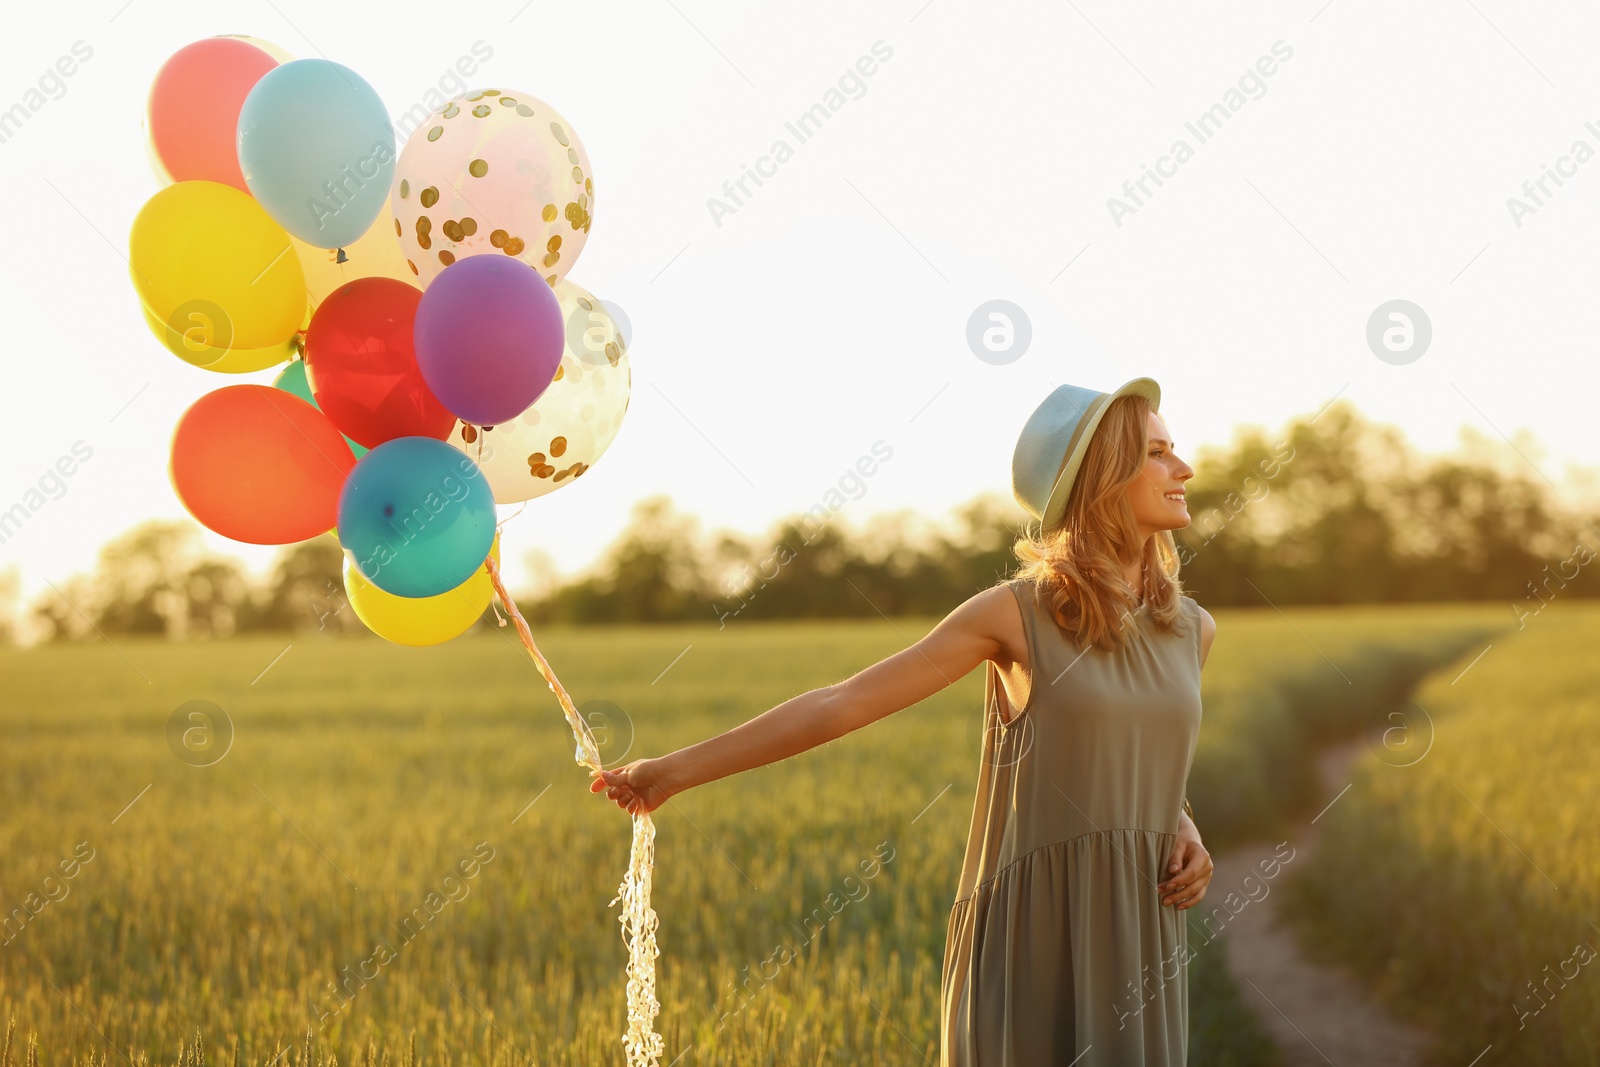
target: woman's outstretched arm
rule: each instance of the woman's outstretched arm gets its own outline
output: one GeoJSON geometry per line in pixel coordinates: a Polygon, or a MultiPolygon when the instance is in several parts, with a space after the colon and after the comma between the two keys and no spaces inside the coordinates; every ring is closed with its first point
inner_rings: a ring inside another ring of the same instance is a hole
{"type": "Polygon", "coordinates": [[[782,760],[837,738],[919,702],[960,679],[985,660],[1000,656],[1009,612],[1011,628],[1020,632],[1020,611],[1013,596],[1005,586],[995,586],[974,595],[948,615],[922,639],[841,682],[801,694],[729,730],[656,759],[645,759],[596,774],[590,790],[601,791],[633,815],[653,810],[675,793],[747,770],[782,760]]]}

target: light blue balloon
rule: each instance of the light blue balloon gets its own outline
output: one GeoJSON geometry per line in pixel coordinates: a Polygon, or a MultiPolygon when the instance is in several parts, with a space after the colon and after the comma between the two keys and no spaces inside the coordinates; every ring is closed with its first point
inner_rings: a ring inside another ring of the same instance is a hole
{"type": "MultiPolygon", "coordinates": [[[[317,402],[309,384],[306,373],[306,366],[303,360],[293,359],[278,375],[271,384],[275,387],[291,393],[306,401],[319,410],[320,406],[317,402]]],[[[370,451],[346,436],[344,438],[352,453],[358,459],[370,451]]]]}
{"type": "Polygon", "coordinates": [[[419,436],[393,438],[368,451],[348,474],[339,498],[337,523],[338,539],[364,577],[380,589],[398,596],[420,598],[447,592],[469,579],[489,555],[496,528],[495,498],[486,476],[471,458],[442,440],[419,436]]]}
{"type": "Polygon", "coordinates": [[[251,193],[275,221],[306,243],[331,250],[352,243],[370,228],[388,196],[396,162],[394,131],[383,103],[376,91],[352,69],[325,59],[300,59],[278,65],[258,80],[244,100],[237,129],[238,162],[251,193]]]}

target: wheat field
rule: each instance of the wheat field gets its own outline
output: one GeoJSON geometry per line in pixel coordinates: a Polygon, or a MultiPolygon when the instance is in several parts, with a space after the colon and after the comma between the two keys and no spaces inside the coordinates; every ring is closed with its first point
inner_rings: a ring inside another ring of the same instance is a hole
{"type": "Polygon", "coordinates": [[[1600,1065],[1600,852],[1595,829],[1600,803],[1600,673],[1594,654],[1600,643],[1600,603],[1556,601],[1494,642],[1481,658],[1427,679],[1407,709],[1419,736],[1410,751],[1362,759],[1349,792],[1327,815],[1322,846],[1287,896],[1325,958],[1355,965],[1397,1010],[1425,1021],[1442,1037],[1437,1062],[1464,1064],[1486,1052],[1483,1063],[1600,1065]]]}
{"type": "MultiPolygon", "coordinates": [[[[6,769],[0,781],[0,1018],[14,1026],[3,1061],[274,1064],[623,1064],[625,951],[612,899],[627,867],[629,817],[589,790],[557,703],[506,627],[427,649],[319,635],[189,644],[128,640],[0,653],[6,769]]],[[[940,964],[976,783],[982,724],[980,670],[922,703],[799,757],[683,793],[658,810],[653,903],[660,917],[657,979],[666,1064],[937,1063],[940,964]]],[[[1504,626],[1503,609],[1462,606],[1218,612],[1219,637],[1205,672],[1205,722],[1190,791],[1208,845],[1269,831],[1300,804],[1293,768],[1326,733],[1356,729],[1384,699],[1504,626]]],[[[843,679],[925,634],[937,619],[547,629],[535,638],[597,734],[607,764],[665,752],[735,725],[799,693],[843,679]]],[[[1190,967],[1194,1062],[1229,1065],[1273,1062],[1215,953],[1202,953],[1190,967]]]]}

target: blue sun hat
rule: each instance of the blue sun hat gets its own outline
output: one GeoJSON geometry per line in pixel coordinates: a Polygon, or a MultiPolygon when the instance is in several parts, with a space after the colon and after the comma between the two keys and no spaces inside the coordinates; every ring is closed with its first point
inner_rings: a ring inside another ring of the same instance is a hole
{"type": "Polygon", "coordinates": [[[1041,532],[1055,528],[1064,517],[1070,491],[1097,426],[1111,402],[1121,396],[1133,394],[1149,397],[1153,408],[1160,409],[1160,386],[1150,377],[1138,377],[1109,393],[1069,384],[1060,385],[1047,396],[1024,424],[1015,446],[1012,469],[1012,493],[1020,505],[1039,522],[1041,532]]]}

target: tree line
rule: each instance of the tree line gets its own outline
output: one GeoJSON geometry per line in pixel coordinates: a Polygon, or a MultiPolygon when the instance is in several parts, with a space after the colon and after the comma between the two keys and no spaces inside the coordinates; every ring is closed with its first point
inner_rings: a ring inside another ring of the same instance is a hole
{"type": "MultiPolygon", "coordinates": [[[[1504,600],[1517,619],[1556,599],[1600,595],[1600,516],[1564,509],[1534,466],[1476,450],[1423,459],[1393,427],[1372,424],[1342,400],[1315,416],[1296,418],[1277,436],[1246,428],[1227,446],[1203,449],[1189,459],[1197,474],[1187,487],[1191,526],[1176,533],[1186,590],[1210,607],[1395,602],[1504,600]]],[[[910,511],[876,515],[857,529],[807,513],[784,518],[764,538],[700,530],[698,518],[678,512],[665,494],[643,499],[595,567],[573,579],[516,599],[531,623],[595,624],[854,617],[945,614],[967,597],[1015,572],[1011,547],[1028,517],[1010,498],[985,493],[960,506],[942,524],[910,511]]],[[[234,560],[201,554],[198,525],[153,519],[106,544],[92,573],[76,576],[23,608],[16,604],[16,580],[0,581],[0,604],[10,633],[24,609],[45,639],[64,640],[111,633],[213,638],[256,631],[312,630],[367,633],[343,597],[341,549],[327,536],[286,547],[264,581],[253,580],[234,560]]]]}

